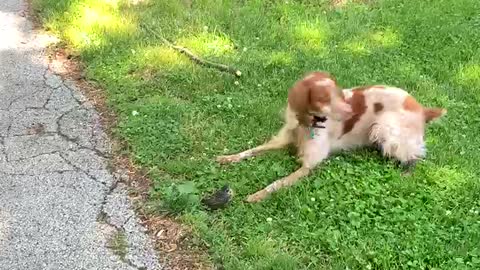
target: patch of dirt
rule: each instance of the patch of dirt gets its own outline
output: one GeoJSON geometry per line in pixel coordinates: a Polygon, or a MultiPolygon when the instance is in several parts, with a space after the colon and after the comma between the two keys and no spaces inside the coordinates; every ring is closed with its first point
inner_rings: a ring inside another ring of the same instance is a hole
{"type": "Polygon", "coordinates": [[[191,231],[172,219],[161,217],[148,216],[143,224],[149,231],[154,232],[153,236],[155,239],[155,248],[161,252],[168,259],[164,262],[172,269],[213,269],[206,261],[205,255],[197,248],[191,246],[191,231]]]}
{"type": "MultiPolygon", "coordinates": [[[[206,269],[213,269],[204,249],[192,245],[192,236],[191,229],[168,216],[158,216],[147,214],[143,207],[149,196],[149,192],[152,182],[148,177],[147,171],[134,164],[127,154],[123,154],[128,148],[127,143],[113,136],[113,129],[117,123],[116,113],[107,105],[105,92],[95,82],[87,81],[84,71],[84,65],[79,61],[77,56],[59,43],[49,47],[47,51],[49,62],[49,69],[63,78],[74,82],[76,86],[96,109],[101,119],[101,123],[113,144],[111,166],[112,172],[126,172],[128,177],[120,179],[130,187],[129,195],[136,208],[136,212],[147,230],[159,255],[162,265],[167,269],[175,270],[206,269]]],[[[27,13],[36,28],[42,27],[30,3],[26,7],[27,13]]],[[[42,132],[42,126],[31,127],[33,133],[42,132]]]]}

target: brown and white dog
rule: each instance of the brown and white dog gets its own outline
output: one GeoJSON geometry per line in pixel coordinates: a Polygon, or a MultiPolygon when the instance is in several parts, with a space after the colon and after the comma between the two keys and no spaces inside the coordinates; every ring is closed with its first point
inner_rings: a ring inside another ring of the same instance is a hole
{"type": "Polygon", "coordinates": [[[285,113],[285,123],[276,136],[266,143],[256,147],[236,154],[216,157],[220,163],[238,162],[268,150],[279,149],[291,144],[295,144],[298,150],[297,154],[302,164],[301,168],[289,175],[274,182],[263,189],[247,197],[246,202],[257,202],[262,200],[272,193],[284,187],[291,186],[305,176],[331,153],[363,146],[375,146],[380,148],[384,156],[395,158],[408,168],[413,168],[415,162],[425,156],[425,149],[424,136],[426,123],[440,117],[446,113],[446,109],[436,108],[425,108],[404,90],[398,88],[386,86],[370,86],[339,90],[334,79],[326,72],[314,72],[309,74],[295,84],[289,91],[288,104],[285,113]]]}

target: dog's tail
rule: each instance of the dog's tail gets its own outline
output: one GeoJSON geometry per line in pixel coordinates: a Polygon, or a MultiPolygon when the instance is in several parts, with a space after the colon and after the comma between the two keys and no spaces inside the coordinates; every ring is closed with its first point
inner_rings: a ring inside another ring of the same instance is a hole
{"type": "Polygon", "coordinates": [[[432,121],[441,117],[447,113],[447,110],[443,108],[423,108],[423,112],[426,124],[432,121]]]}

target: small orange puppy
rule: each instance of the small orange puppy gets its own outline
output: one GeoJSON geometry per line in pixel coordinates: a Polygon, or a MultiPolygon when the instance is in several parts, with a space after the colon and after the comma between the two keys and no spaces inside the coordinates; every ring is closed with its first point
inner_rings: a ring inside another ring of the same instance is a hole
{"type": "Polygon", "coordinates": [[[285,113],[285,123],[276,136],[266,143],[256,147],[233,155],[220,156],[216,159],[221,163],[238,162],[268,150],[279,149],[291,144],[295,144],[302,164],[301,168],[289,175],[276,181],[259,191],[247,197],[247,202],[257,202],[262,200],[272,193],[284,187],[291,186],[305,176],[331,153],[363,146],[376,146],[380,148],[384,156],[396,158],[409,170],[413,168],[416,161],[425,156],[425,149],[424,136],[426,123],[438,118],[445,114],[447,110],[440,108],[425,108],[404,90],[398,88],[386,86],[368,86],[349,89],[339,90],[334,79],[327,72],[314,72],[309,74],[295,84],[290,90],[288,98],[288,103],[285,113]]]}

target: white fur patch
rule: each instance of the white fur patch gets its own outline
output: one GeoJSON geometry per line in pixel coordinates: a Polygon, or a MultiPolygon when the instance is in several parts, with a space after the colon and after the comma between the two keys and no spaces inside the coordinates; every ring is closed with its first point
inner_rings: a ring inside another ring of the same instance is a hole
{"type": "Polygon", "coordinates": [[[414,115],[407,115],[390,112],[384,114],[376,120],[370,131],[369,138],[372,142],[376,142],[380,145],[385,156],[394,157],[400,161],[405,162],[418,159],[424,157],[426,151],[423,136],[423,128],[415,126],[414,123],[422,120],[414,117],[414,115]]]}
{"type": "Polygon", "coordinates": [[[313,138],[307,140],[304,147],[304,152],[303,161],[304,165],[308,168],[313,168],[319,163],[323,160],[328,157],[330,150],[330,145],[328,137],[328,127],[324,129],[317,128],[313,129],[314,134],[313,138]]]}
{"type": "Polygon", "coordinates": [[[345,99],[350,99],[353,95],[352,89],[343,89],[342,91],[344,95],[345,99]]]}

